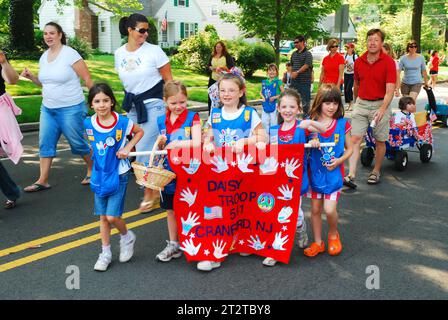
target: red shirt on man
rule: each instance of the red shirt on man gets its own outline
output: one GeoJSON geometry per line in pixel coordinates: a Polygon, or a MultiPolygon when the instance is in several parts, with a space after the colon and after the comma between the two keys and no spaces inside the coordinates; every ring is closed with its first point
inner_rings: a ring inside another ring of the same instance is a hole
{"type": "Polygon", "coordinates": [[[332,58],[330,54],[325,57],[324,58],[322,62],[322,67],[324,70],[324,76],[323,83],[331,83],[336,85],[340,85],[336,82],[338,81],[339,73],[339,66],[341,65],[345,65],[345,61],[344,57],[340,54],[336,53],[332,58]]]}
{"type": "Polygon", "coordinates": [[[397,75],[395,61],[388,55],[381,51],[378,59],[371,65],[367,60],[367,56],[368,52],[366,52],[355,61],[354,68],[354,76],[355,82],[359,81],[358,97],[364,100],[376,100],[383,99],[386,93],[386,84],[388,83],[395,84],[397,75]]]}

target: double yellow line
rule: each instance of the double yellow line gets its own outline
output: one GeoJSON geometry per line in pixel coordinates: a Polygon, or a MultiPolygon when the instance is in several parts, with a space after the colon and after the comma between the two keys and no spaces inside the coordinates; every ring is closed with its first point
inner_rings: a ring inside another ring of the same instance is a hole
{"type": "MultiPolygon", "coordinates": [[[[100,240],[100,233],[74,241],[31,255],[0,265],[0,273],[32,262],[37,261],[62,252],[67,251],[92,242],[100,240]]],[[[40,246],[44,244],[48,243],[71,236],[96,228],[99,228],[99,222],[94,222],[89,224],[71,229],[58,233],[11,247],[6,249],[0,250],[0,258],[12,254],[20,252],[27,249],[40,246]]],[[[131,229],[165,218],[167,215],[166,211],[153,216],[152,216],[127,224],[127,228],[131,229]]],[[[139,209],[125,213],[123,216],[124,219],[138,215],[140,213],[139,209]]],[[[111,233],[115,236],[118,232],[115,228],[111,233]]]]}

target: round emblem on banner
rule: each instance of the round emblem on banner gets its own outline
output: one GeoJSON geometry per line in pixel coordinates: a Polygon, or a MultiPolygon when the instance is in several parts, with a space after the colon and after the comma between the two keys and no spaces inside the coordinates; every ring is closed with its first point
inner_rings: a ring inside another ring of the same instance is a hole
{"type": "Polygon", "coordinates": [[[115,145],[115,141],[113,137],[108,137],[106,140],[106,142],[107,146],[111,147],[115,145]]]}
{"type": "Polygon", "coordinates": [[[260,209],[262,211],[266,213],[271,211],[274,207],[275,203],[275,199],[273,195],[269,193],[263,193],[258,197],[258,201],[257,202],[260,209]]]}

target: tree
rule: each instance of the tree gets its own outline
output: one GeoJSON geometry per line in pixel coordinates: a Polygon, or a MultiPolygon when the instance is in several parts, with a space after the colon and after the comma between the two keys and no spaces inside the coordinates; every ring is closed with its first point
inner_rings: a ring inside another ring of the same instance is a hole
{"type": "Polygon", "coordinates": [[[272,45],[275,51],[275,61],[278,66],[280,59],[280,41],[284,39],[290,39],[300,34],[315,37],[325,32],[317,27],[318,22],[324,17],[333,12],[341,6],[342,0],[327,0],[323,1],[307,0],[222,0],[228,3],[233,2],[239,5],[240,12],[233,14],[225,13],[221,13],[221,17],[226,21],[236,23],[240,29],[251,35],[262,39],[272,45]]]}
{"type": "MultiPolygon", "coordinates": [[[[137,0],[74,0],[74,5],[81,9],[85,3],[92,4],[103,10],[111,12],[119,16],[123,16],[128,15],[134,11],[143,9],[143,5],[137,0]]],[[[57,0],[58,2],[59,8],[69,4],[66,0],[57,0]]]]}
{"type": "Polygon", "coordinates": [[[416,41],[419,48],[421,48],[420,44],[421,36],[421,26],[423,10],[423,4],[424,0],[414,0],[413,6],[412,19],[412,38],[416,41]]]}
{"type": "Polygon", "coordinates": [[[9,27],[10,31],[9,36],[9,49],[22,54],[30,53],[35,50],[34,41],[33,9],[34,0],[11,0],[9,7],[9,27]]]}

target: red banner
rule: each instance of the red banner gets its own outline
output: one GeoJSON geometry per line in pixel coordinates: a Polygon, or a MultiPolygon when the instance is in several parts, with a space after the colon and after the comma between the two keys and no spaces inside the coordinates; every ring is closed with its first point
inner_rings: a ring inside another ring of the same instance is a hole
{"type": "Polygon", "coordinates": [[[298,215],[303,167],[304,144],[298,145],[269,145],[267,150],[259,151],[254,148],[239,154],[232,153],[230,148],[217,149],[215,154],[210,155],[198,149],[169,150],[169,159],[171,167],[177,176],[177,182],[174,209],[177,220],[180,245],[188,261],[222,261],[228,254],[240,252],[255,254],[288,263],[294,240],[298,215]]]}

